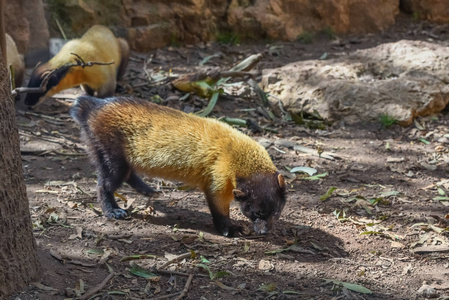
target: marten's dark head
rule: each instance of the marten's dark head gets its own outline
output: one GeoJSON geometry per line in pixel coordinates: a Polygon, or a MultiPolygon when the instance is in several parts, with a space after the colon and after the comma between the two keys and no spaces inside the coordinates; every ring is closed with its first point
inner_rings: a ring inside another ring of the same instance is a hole
{"type": "Polygon", "coordinates": [[[254,175],[248,178],[237,180],[237,187],[233,191],[234,196],[236,201],[240,202],[242,213],[247,217],[252,220],[256,234],[266,234],[272,227],[275,221],[278,220],[286,202],[286,187],[284,179],[282,175],[278,173],[272,174],[260,174],[254,175]]]}
{"type": "Polygon", "coordinates": [[[51,70],[47,64],[43,64],[36,67],[33,71],[30,78],[28,85],[29,88],[39,88],[46,77],[49,76],[46,86],[43,87],[44,91],[36,93],[28,93],[24,100],[26,105],[33,106],[41,102],[47,98],[47,92],[52,88],[58,85],[62,78],[66,75],[69,70],[68,68],[61,68],[55,71],[51,70]]]}

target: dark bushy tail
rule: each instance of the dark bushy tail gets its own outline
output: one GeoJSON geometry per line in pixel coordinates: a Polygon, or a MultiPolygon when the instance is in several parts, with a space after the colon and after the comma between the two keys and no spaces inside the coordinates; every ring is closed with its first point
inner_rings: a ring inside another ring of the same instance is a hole
{"type": "Polygon", "coordinates": [[[91,113],[95,111],[106,103],[107,103],[107,99],[101,99],[90,96],[81,96],[77,98],[70,111],[70,114],[75,121],[82,127],[86,126],[91,113]]]}

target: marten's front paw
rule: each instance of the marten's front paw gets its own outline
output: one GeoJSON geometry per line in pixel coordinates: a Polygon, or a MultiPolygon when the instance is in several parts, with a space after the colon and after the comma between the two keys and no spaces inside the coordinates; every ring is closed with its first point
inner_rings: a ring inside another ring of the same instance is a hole
{"type": "Polygon", "coordinates": [[[242,226],[232,225],[222,231],[222,234],[227,237],[235,237],[242,236],[243,234],[243,228],[242,226]]]}
{"type": "Polygon", "coordinates": [[[124,219],[128,215],[126,211],[126,210],[119,208],[114,208],[106,212],[104,212],[105,217],[106,217],[109,219],[124,219]]]}

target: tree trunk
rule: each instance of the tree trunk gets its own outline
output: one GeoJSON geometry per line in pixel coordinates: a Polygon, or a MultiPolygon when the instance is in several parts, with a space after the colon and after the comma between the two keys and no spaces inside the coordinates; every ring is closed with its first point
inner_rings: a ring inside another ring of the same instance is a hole
{"type": "MultiPolygon", "coordinates": [[[[37,259],[27,196],[24,182],[18,132],[13,101],[9,85],[9,76],[3,60],[0,55],[0,299],[4,299],[9,295],[20,290],[38,277],[39,265],[37,259]]],[[[5,35],[1,31],[0,35],[5,35]]],[[[2,14],[0,10],[0,19],[2,14]]]]}

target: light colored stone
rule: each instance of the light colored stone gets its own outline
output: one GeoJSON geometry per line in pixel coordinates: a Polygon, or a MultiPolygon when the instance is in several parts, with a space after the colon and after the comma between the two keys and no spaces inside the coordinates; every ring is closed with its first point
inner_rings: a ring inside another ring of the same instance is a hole
{"type": "MultiPolygon", "coordinates": [[[[285,109],[297,113],[303,111],[309,113],[317,113],[325,119],[332,122],[343,120],[348,123],[355,123],[360,121],[377,120],[382,113],[395,117],[403,126],[411,123],[414,117],[428,115],[440,112],[449,101],[449,76],[446,71],[447,61],[449,57],[449,48],[425,42],[415,41],[400,41],[396,43],[384,44],[374,48],[358,51],[344,58],[296,62],[277,69],[264,70],[261,86],[264,90],[282,100],[285,109]]],[[[270,97],[274,109],[278,107],[276,98],[270,97]]]]}

